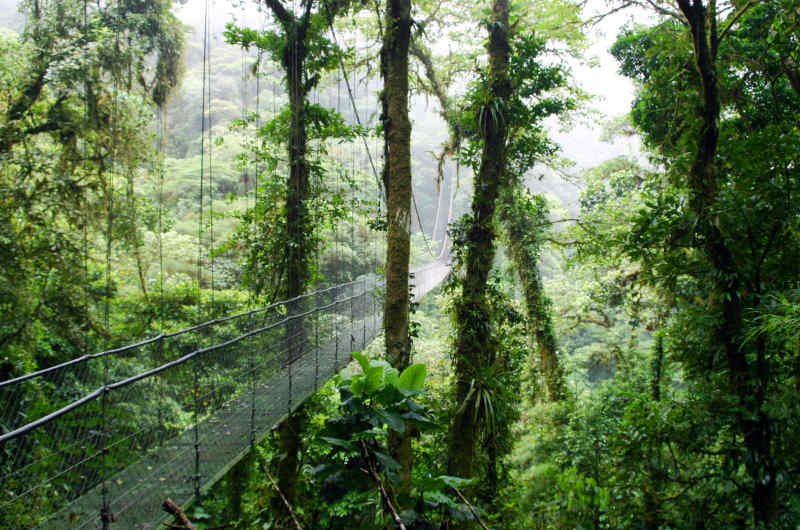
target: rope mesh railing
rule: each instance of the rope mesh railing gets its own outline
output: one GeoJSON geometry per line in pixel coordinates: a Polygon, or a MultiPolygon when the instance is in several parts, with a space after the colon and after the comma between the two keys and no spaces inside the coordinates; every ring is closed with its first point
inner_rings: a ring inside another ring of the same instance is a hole
{"type": "MultiPolygon", "coordinates": [[[[213,485],[240,456],[349,361],[351,351],[364,348],[382,329],[382,283],[373,276],[230,317],[214,320],[179,332],[164,334],[126,347],[87,356],[22,377],[0,383],[0,400],[4,434],[0,435],[0,527],[85,528],[153,528],[163,517],[160,506],[167,496],[180,505],[187,505],[197,494],[213,485]]],[[[415,295],[417,299],[438,284],[448,271],[447,264],[434,263],[415,270],[415,295]]]]}

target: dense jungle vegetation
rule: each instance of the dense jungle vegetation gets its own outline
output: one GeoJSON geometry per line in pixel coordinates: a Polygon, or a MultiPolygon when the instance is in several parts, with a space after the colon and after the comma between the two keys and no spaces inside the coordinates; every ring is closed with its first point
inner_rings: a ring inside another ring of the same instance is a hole
{"type": "MultiPolygon", "coordinates": [[[[800,528],[800,206],[800,7],[800,0],[313,0],[213,3],[191,0],[0,0],[0,382],[79,357],[372,274],[385,276],[384,334],[286,420],[185,513],[195,527],[277,529],[800,528]],[[616,19],[609,52],[636,93],[622,116],[601,116],[592,69],[596,27],[616,19]],[[588,166],[575,164],[557,141],[588,122],[607,142],[636,148],[588,166]],[[417,302],[409,297],[409,269],[438,258],[453,264],[445,285],[417,302]]],[[[31,415],[95,389],[68,385],[25,395],[31,415]]],[[[156,363],[152,358],[116,358],[111,371],[133,374],[156,363]]],[[[24,527],[20,514],[0,514],[0,524],[24,527]]],[[[3,434],[36,417],[0,424],[3,434]]]]}

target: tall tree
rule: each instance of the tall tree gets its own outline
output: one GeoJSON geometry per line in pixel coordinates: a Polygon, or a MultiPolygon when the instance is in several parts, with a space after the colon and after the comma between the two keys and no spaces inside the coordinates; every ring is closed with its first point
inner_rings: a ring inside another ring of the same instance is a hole
{"type": "Polygon", "coordinates": [[[552,322],[551,309],[552,303],[545,293],[538,267],[545,231],[548,225],[548,210],[546,201],[541,195],[533,195],[517,188],[511,188],[502,193],[498,216],[505,232],[508,245],[522,288],[526,311],[529,336],[539,356],[539,364],[545,380],[548,397],[551,401],[558,401],[566,398],[566,391],[563,371],[557,350],[557,341],[552,322]]]}
{"type": "MultiPolygon", "coordinates": [[[[387,204],[386,292],[384,310],[384,324],[386,355],[393,367],[403,371],[410,364],[411,342],[409,331],[409,276],[412,178],[411,171],[411,126],[408,109],[409,75],[409,49],[411,38],[411,0],[386,0],[385,28],[381,53],[381,73],[384,81],[383,92],[381,96],[384,139],[385,165],[383,171],[383,180],[387,204]]],[[[391,431],[389,444],[392,455],[402,466],[403,487],[410,490],[412,458],[410,436],[391,431]]]]}
{"type": "Polygon", "coordinates": [[[523,175],[536,164],[554,153],[556,148],[547,138],[542,122],[546,117],[560,114],[574,107],[571,98],[558,90],[566,81],[561,66],[544,66],[540,56],[545,48],[544,42],[531,33],[511,30],[508,25],[509,5],[501,1],[493,4],[492,20],[489,24],[489,68],[473,86],[468,96],[469,105],[460,117],[460,127],[466,140],[459,156],[476,171],[471,212],[455,230],[456,262],[464,271],[454,305],[456,336],[454,353],[456,410],[451,428],[448,472],[460,476],[472,476],[473,461],[482,426],[491,425],[493,410],[492,401],[494,373],[499,369],[493,319],[487,304],[487,283],[495,254],[495,218],[496,202],[504,188],[521,185],[523,175]]]}
{"type": "Polygon", "coordinates": [[[741,273],[722,231],[715,221],[714,205],[720,188],[716,160],[719,137],[720,101],[718,63],[719,35],[716,0],[711,0],[707,6],[702,0],[678,0],[678,5],[688,22],[694,47],[694,59],[700,82],[700,109],[701,121],[697,129],[696,148],[688,176],[690,207],[696,219],[697,246],[707,255],[716,270],[715,290],[722,296],[721,321],[715,332],[715,339],[723,346],[727,364],[730,389],[737,398],[742,409],[738,416],[738,423],[751,456],[746,463],[753,481],[751,497],[756,524],[768,526],[777,516],[776,465],[771,449],[772,435],[771,421],[763,407],[769,376],[764,343],[757,346],[755,360],[748,359],[747,352],[742,346],[744,300],[741,273]]]}
{"type": "MultiPolygon", "coordinates": [[[[287,6],[280,0],[266,0],[277,27],[261,31],[229,24],[226,34],[227,42],[262,50],[280,65],[285,75],[285,84],[289,99],[286,111],[267,124],[259,134],[283,143],[280,138],[286,132],[288,176],[285,183],[280,233],[268,243],[274,252],[254,249],[256,253],[273,261],[278,254],[280,278],[285,277],[285,283],[278,280],[279,287],[267,284],[273,295],[293,299],[308,291],[312,276],[312,264],[318,235],[311,224],[310,203],[314,197],[311,180],[312,166],[308,156],[309,129],[314,128],[320,138],[319,129],[324,129],[334,136],[347,135],[341,116],[309,102],[309,95],[319,83],[323,72],[338,66],[343,52],[325,35],[335,17],[348,8],[348,1],[302,0],[298,6],[287,6]]],[[[304,417],[302,407],[289,414],[278,427],[279,451],[275,461],[278,467],[278,486],[288,504],[295,504],[304,417]]],[[[305,332],[302,319],[292,320],[287,330],[288,357],[290,363],[301,354],[305,332]]],[[[291,517],[282,498],[276,497],[272,506],[281,516],[279,524],[291,524],[291,517]]],[[[277,168],[277,160],[270,169],[277,168]]],[[[258,285],[265,285],[262,279],[258,285]]]]}
{"type": "Polygon", "coordinates": [[[496,198],[506,178],[506,141],[508,132],[505,116],[507,100],[512,93],[508,70],[510,52],[509,33],[510,3],[506,0],[493,0],[491,22],[487,25],[489,33],[489,66],[485,98],[476,112],[482,145],[479,171],[475,176],[471,213],[464,228],[463,258],[464,276],[461,293],[456,302],[455,377],[457,408],[451,425],[448,461],[448,474],[471,478],[473,471],[473,461],[479,434],[478,420],[481,413],[481,395],[486,389],[482,388],[481,369],[493,364],[496,353],[490,328],[491,318],[487,307],[486,286],[495,253],[494,215],[496,198]]]}
{"type": "Polygon", "coordinates": [[[659,151],[667,167],[666,181],[649,188],[648,207],[639,216],[627,252],[644,263],[646,276],[678,298],[678,310],[671,320],[673,327],[682,322],[683,330],[671,329],[680,347],[674,356],[683,363],[702,405],[712,410],[720,392],[733,403],[719,419],[719,429],[737,433],[731,439],[720,437],[714,441],[735,457],[726,461],[726,478],[749,497],[749,516],[756,526],[780,525],[786,499],[780,478],[790,465],[784,442],[793,432],[778,404],[789,398],[781,360],[788,352],[772,350],[767,339],[747,341],[748,315],[762,311],[766,294],[783,291],[798,282],[798,267],[786,265],[795,260],[799,249],[795,231],[797,174],[795,155],[798,144],[797,121],[800,104],[786,60],[796,54],[780,30],[786,2],[733,2],[733,10],[720,7],[715,0],[677,0],[678,11],[654,28],[622,34],[614,49],[626,74],[642,83],[633,114],[634,122],[644,132],[646,141],[659,151]],[[671,38],[674,46],[661,48],[671,38]]]}

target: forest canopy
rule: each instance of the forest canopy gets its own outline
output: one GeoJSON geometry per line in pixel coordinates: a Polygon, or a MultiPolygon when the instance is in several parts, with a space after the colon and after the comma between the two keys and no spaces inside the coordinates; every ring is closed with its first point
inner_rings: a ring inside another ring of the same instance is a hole
{"type": "MultiPolygon", "coordinates": [[[[696,528],[794,528],[800,526],[800,404],[800,65],[800,0],[467,0],[319,0],[244,2],[221,6],[197,0],[22,0],[0,20],[0,410],[0,525],[9,529],[50,523],[101,490],[98,513],[69,512],[70,525],[93,521],[115,528],[108,488],[147,454],[156,461],[169,443],[182,440],[195,471],[185,478],[187,496],[167,509],[180,527],[365,529],[696,528]],[[252,405],[242,452],[223,457],[198,433],[243,402],[252,405]],[[288,404],[275,400],[276,422],[255,431],[257,395],[276,381],[288,384],[288,404]],[[625,113],[599,116],[604,82],[633,88],[625,113]],[[157,376],[160,392],[115,394],[127,384],[157,376]],[[201,476],[201,451],[225,461],[201,476]],[[601,140],[615,155],[582,157],[601,140]],[[199,368],[172,368],[208,352],[199,368]],[[306,381],[310,390],[294,403],[291,389],[306,381]],[[618,77],[595,67],[612,61],[618,77]]],[[[163,475],[136,479],[161,495],[163,475]]]]}

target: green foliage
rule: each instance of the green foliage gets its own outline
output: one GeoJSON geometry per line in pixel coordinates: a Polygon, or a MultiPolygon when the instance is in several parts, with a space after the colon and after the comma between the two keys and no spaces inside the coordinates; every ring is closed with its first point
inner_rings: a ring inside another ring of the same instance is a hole
{"type": "Polygon", "coordinates": [[[477,79],[473,81],[465,98],[466,102],[457,119],[459,131],[468,141],[462,144],[459,156],[462,162],[478,170],[484,137],[494,134],[501,124],[509,130],[507,145],[508,172],[513,175],[522,176],[538,162],[556,153],[556,147],[547,137],[543,123],[546,117],[562,115],[575,108],[575,100],[561,89],[566,85],[566,73],[563,66],[546,66],[542,60],[545,50],[545,41],[534,34],[519,31],[512,34],[509,71],[510,97],[503,101],[493,95],[487,73],[481,70],[477,71],[477,79]]]}
{"type": "Polygon", "coordinates": [[[323,498],[338,508],[330,513],[332,528],[351,528],[343,517],[362,521],[360,528],[382,528],[390,522],[390,513],[386,513],[386,501],[390,502],[408,528],[428,528],[443,517],[463,517],[467,509],[452,490],[467,486],[471,481],[443,475],[431,475],[429,470],[416,469],[411,493],[399,495],[394,492],[400,487],[399,465],[389,454],[386,445],[389,430],[416,436],[439,428],[430,418],[430,411],[414,399],[423,394],[426,370],[423,364],[410,365],[400,374],[384,361],[371,361],[357,351],[352,354],[360,364],[361,372],[341,378],[338,383],[342,399],[338,414],[326,421],[321,439],[330,444],[331,450],[326,463],[314,469],[314,479],[325,484],[322,494],[323,498]],[[339,500],[349,499],[350,509],[345,511],[339,500]],[[387,492],[385,496],[375,498],[381,486],[387,492]],[[356,492],[361,501],[354,503],[356,492]]]}
{"type": "Polygon", "coordinates": [[[96,261],[117,246],[132,250],[139,246],[138,210],[142,205],[135,196],[134,184],[142,166],[154,158],[146,125],[151,117],[148,103],[162,104],[180,80],[184,28],[171,13],[171,2],[161,1],[119,6],[89,3],[85,16],[81,1],[23,3],[22,8],[28,14],[25,31],[18,37],[2,36],[0,45],[3,49],[0,62],[0,155],[3,159],[0,181],[2,213],[0,217],[0,256],[3,260],[0,287],[2,297],[0,334],[1,372],[5,377],[36,366],[38,362],[52,363],[72,358],[84,349],[89,335],[102,335],[98,308],[112,292],[90,286],[98,281],[96,261]]]}
{"type": "MultiPolygon", "coordinates": [[[[328,38],[328,29],[335,16],[345,13],[349,6],[345,2],[332,4],[308,2],[295,12],[296,5],[288,9],[278,2],[268,5],[276,23],[274,27],[259,30],[228,24],[225,36],[228,43],[259,51],[256,75],[261,75],[261,55],[265,54],[282,67],[289,101],[280,112],[256,131],[257,139],[239,159],[243,166],[253,163],[257,169],[258,203],[240,214],[241,225],[227,247],[244,246],[247,253],[243,280],[256,294],[267,300],[274,300],[287,294],[283,289],[283,278],[303,278],[303,286],[320,278],[319,263],[314,257],[322,242],[322,237],[360,205],[347,201],[338,179],[335,186],[331,175],[342,172],[342,168],[326,160],[328,141],[352,141],[368,132],[364,128],[348,125],[339,112],[309,102],[309,94],[319,83],[324,73],[338,67],[347,54],[328,38]],[[320,148],[315,159],[307,150],[315,141],[320,148]],[[288,157],[282,156],[276,147],[284,147],[288,157]]],[[[261,118],[255,114],[237,123],[241,128],[261,118]]],[[[345,176],[346,184],[352,184],[352,177],[345,176]]]]}
{"type": "MultiPolygon", "coordinates": [[[[568,421],[581,428],[562,430],[564,448],[578,448],[572,454],[554,444],[545,458],[535,457],[536,470],[554,458],[574,467],[611,494],[612,504],[595,503],[579,524],[623,528],[708,525],[719,527],[756,526],[767,517],[776,528],[795,525],[794,489],[781,479],[796,466],[796,458],[784,441],[797,435],[791,388],[795,369],[789,360],[795,353],[781,324],[792,320],[783,310],[798,279],[796,268],[786,266],[798,254],[795,206],[797,134],[798,93],[792,86],[791,71],[780,65],[787,52],[769,44],[768,34],[779,35],[778,3],[748,5],[724,31],[716,61],[722,107],[718,148],[703,191],[690,179],[704,128],[700,79],[687,28],[672,20],[623,32],[613,50],[625,74],[640,83],[632,118],[664,171],[645,171],[624,160],[615,160],[591,175],[582,200],[582,221],[569,233],[579,246],[573,261],[580,267],[597,263],[593,291],[576,305],[576,324],[599,326],[611,340],[594,351],[612,350],[614,363],[613,378],[584,391],[568,421]],[[663,325],[663,351],[646,362],[635,328],[658,329],[663,325]],[[631,327],[627,346],[619,322],[623,314],[631,327]],[[729,268],[720,267],[722,246],[728,252],[729,268]],[[708,243],[715,232],[720,238],[716,247],[708,243]]],[[[565,514],[553,512],[549,526],[576,524],[565,514]]]]}

